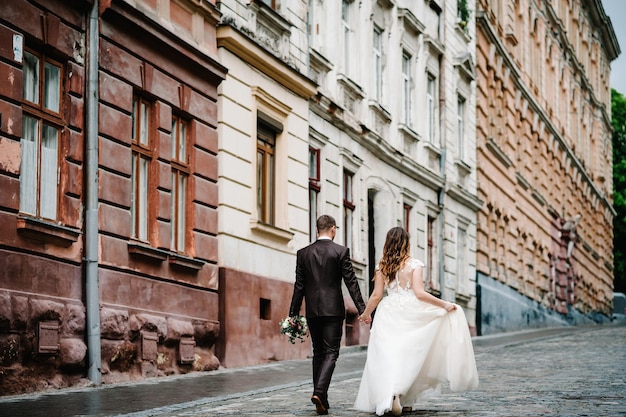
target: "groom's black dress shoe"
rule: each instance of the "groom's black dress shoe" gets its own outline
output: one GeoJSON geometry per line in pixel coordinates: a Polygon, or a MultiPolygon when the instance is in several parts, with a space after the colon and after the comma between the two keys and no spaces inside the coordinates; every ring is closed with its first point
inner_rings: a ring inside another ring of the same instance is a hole
{"type": "Polygon", "coordinates": [[[316,411],[318,415],[327,415],[328,413],[327,407],[320,397],[314,394],[311,398],[312,403],[316,406],[316,411]]]}

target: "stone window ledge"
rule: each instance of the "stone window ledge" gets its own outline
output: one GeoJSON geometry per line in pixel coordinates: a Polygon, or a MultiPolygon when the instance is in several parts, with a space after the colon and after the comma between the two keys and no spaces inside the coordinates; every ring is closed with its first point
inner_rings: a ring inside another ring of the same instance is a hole
{"type": "Polygon", "coordinates": [[[201,260],[195,259],[181,254],[175,253],[169,253],[168,261],[171,266],[178,267],[190,270],[198,271],[204,266],[205,262],[201,260]]]}
{"type": "Polygon", "coordinates": [[[28,239],[46,243],[50,243],[56,245],[64,247],[68,247],[78,240],[80,234],[79,230],[63,226],[36,218],[19,216],[17,219],[17,230],[19,234],[28,239]]]}
{"type": "Polygon", "coordinates": [[[285,243],[289,242],[293,237],[293,233],[287,230],[280,228],[276,226],[264,223],[258,220],[252,220],[250,224],[251,229],[256,232],[261,233],[274,238],[285,243]]]}
{"type": "Polygon", "coordinates": [[[128,243],[128,252],[133,255],[157,262],[161,262],[169,258],[169,252],[164,250],[152,247],[145,243],[132,241],[128,243]]]}

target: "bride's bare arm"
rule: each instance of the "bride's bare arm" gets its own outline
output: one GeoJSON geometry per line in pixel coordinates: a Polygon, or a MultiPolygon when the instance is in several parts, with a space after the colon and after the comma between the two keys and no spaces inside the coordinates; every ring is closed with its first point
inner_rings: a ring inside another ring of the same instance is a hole
{"type": "Polygon", "coordinates": [[[382,299],[383,295],[384,287],[384,278],[380,270],[376,270],[374,278],[375,285],[372,293],[370,296],[365,309],[363,313],[359,318],[359,320],[368,323],[371,321],[371,314],[376,307],[382,299]]]}
{"type": "Polygon", "coordinates": [[[414,269],[412,275],[412,287],[415,294],[417,298],[421,301],[423,301],[445,309],[447,311],[451,311],[456,309],[456,305],[452,303],[442,300],[432,295],[424,290],[423,283],[423,267],[419,266],[414,269]]]}

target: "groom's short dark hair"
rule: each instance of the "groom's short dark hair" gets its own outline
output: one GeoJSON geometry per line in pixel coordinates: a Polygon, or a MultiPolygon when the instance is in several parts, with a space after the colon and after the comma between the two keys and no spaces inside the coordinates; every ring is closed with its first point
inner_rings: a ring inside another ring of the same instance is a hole
{"type": "Polygon", "coordinates": [[[328,215],[322,215],[317,219],[316,223],[316,227],[319,233],[320,232],[325,231],[330,229],[334,226],[336,226],[336,222],[334,218],[332,216],[328,215]]]}

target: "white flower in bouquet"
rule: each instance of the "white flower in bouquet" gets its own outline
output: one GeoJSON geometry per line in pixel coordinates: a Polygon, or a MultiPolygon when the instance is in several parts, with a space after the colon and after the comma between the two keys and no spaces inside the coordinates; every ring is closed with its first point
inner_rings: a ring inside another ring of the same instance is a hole
{"type": "Polygon", "coordinates": [[[308,329],[307,322],[305,316],[300,316],[288,317],[285,318],[279,322],[281,334],[286,334],[289,338],[290,343],[295,344],[295,340],[298,339],[303,343],[304,341],[304,337],[306,334],[308,329]]]}

